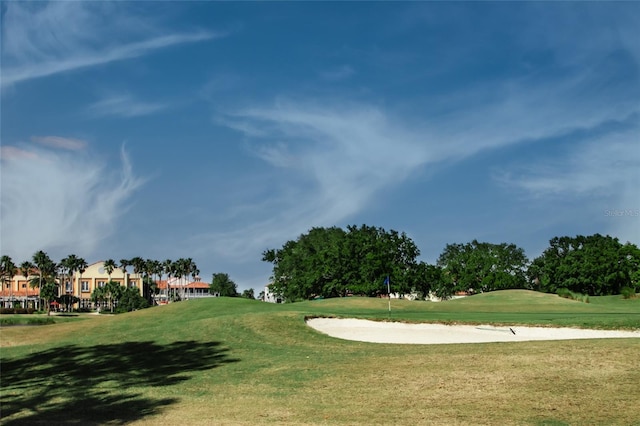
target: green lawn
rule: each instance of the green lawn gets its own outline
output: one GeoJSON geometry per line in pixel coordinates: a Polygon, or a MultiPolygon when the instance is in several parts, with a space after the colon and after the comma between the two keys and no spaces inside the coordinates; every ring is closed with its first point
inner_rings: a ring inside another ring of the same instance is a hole
{"type": "MultiPolygon", "coordinates": [[[[3,425],[60,424],[138,424],[142,425],[239,424],[526,424],[539,425],[584,424],[621,425],[640,424],[640,370],[638,366],[640,339],[619,339],[448,345],[393,345],[342,341],[318,333],[303,324],[306,316],[355,317],[388,320],[387,299],[347,298],[278,305],[240,299],[221,298],[183,302],[117,316],[86,316],[50,325],[27,327],[3,327],[0,332],[2,372],[1,411],[3,425]]],[[[614,297],[592,298],[589,304],[526,291],[502,291],[441,303],[392,300],[391,320],[587,326],[601,328],[640,328],[640,301],[614,297]]]]}

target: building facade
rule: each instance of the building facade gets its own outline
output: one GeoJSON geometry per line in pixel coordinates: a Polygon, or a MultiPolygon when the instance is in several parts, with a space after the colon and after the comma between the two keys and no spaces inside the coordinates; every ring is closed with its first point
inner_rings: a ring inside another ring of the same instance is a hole
{"type": "MultiPolygon", "coordinates": [[[[78,302],[74,303],[74,308],[92,309],[96,307],[91,301],[91,294],[96,288],[105,286],[109,280],[117,282],[123,286],[137,288],[141,296],[143,293],[142,274],[134,274],[116,267],[109,275],[105,269],[103,260],[88,266],[82,274],[75,272],[71,279],[67,277],[57,279],[57,296],[69,295],[78,298],[78,302]]],[[[38,270],[34,269],[28,277],[23,276],[17,271],[11,280],[4,281],[0,293],[0,307],[10,308],[17,307],[29,307],[37,309],[45,309],[39,306],[39,288],[31,288],[29,282],[39,277],[38,270]]]]}

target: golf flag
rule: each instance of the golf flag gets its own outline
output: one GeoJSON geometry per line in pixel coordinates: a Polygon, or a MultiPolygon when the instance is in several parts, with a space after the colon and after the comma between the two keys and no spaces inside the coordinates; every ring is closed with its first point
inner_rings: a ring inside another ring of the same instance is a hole
{"type": "Polygon", "coordinates": [[[384,283],[387,287],[388,295],[388,306],[389,316],[391,311],[391,307],[390,300],[391,302],[390,283],[390,278],[388,274],[385,279],[384,283]]]}

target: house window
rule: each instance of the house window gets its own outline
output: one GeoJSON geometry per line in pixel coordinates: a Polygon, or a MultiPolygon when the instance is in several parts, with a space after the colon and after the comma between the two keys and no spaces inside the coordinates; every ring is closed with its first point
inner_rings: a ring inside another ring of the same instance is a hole
{"type": "Polygon", "coordinates": [[[136,281],[129,281],[129,283],[128,283],[130,288],[133,287],[133,288],[137,287],[137,285],[136,281]]]}
{"type": "Polygon", "coordinates": [[[105,281],[98,281],[98,287],[105,287],[106,283],[105,281]]]}
{"type": "Polygon", "coordinates": [[[68,292],[72,292],[71,283],[72,282],[67,281],[65,285],[65,291],[68,292]]]}
{"type": "Polygon", "coordinates": [[[87,281],[82,281],[81,286],[82,292],[88,292],[89,290],[89,282],[87,281]]]}
{"type": "Polygon", "coordinates": [[[25,288],[26,290],[27,285],[28,284],[24,283],[22,284],[22,288],[25,288]]]}

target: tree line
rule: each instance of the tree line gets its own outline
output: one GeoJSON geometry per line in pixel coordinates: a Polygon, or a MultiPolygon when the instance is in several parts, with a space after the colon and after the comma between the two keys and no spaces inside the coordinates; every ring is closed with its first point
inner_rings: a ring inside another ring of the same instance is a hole
{"type": "Polygon", "coordinates": [[[625,288],[636,292],[640,287],[640,249],[632,243],[621,244],[617,238],[596,234],[591,236],[557,237],[550,240],[550,246],[538,257],[530,262],[522,248],[506,243],[496,244],[474,240],[467,243],[447,244],[434,265],[417,260],[420,252],[417,246],[405,233],[364,225],[359,227],[351,225],[344,229],[336,227],[312,229],[295,240],[288,241],[279,249],[264,250],[262,260],[273,264],[270,290],[288,301],[304,300],[319,297],[340,297],[353,294],[371,296],[387,293],[387,279],[391,292],[405,294],[414,293],[423,298],[430,294],[446,299],[458,292],[485,292],[503,289],[528,289],[554,293],[561,289],[592,295],[620,294],[625,288]]]}

